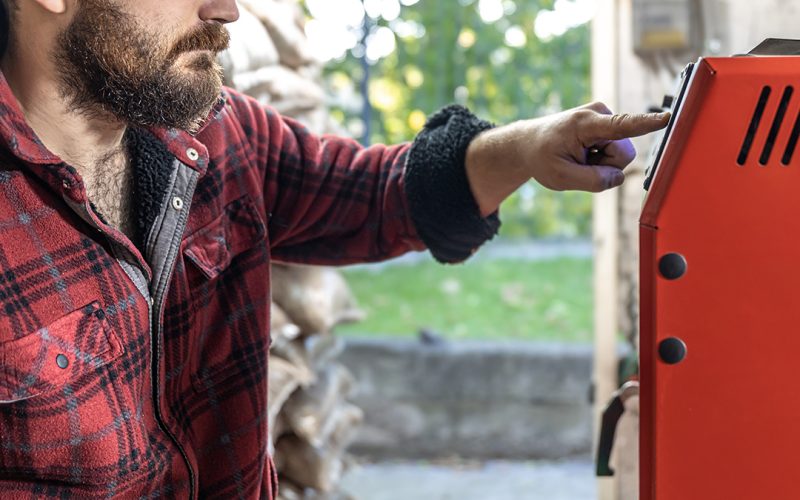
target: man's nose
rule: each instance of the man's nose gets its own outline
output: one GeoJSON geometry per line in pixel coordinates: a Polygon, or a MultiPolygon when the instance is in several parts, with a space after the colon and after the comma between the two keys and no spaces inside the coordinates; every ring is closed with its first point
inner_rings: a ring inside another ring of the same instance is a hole
{"type": "Polygon", "coordinates": [[[207,0],[204,4],[199,14],[200,18],[204,21],[216,21],[224,24],[234,22],[239,19],[239,11],[235,0],[207,0]]]}

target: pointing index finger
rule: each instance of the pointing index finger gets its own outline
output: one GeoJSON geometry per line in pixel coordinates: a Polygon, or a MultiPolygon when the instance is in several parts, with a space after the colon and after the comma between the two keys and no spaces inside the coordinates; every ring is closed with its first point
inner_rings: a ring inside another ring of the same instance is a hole
{"type": "Polygon", "coordinates": [[[661,129],[668,124],[670,113],[630,114],[606,115],[597,113],[583,124],[581,138],[584,144],[592,144],[602,141],[615,141],[645,135],[661,129]]]}

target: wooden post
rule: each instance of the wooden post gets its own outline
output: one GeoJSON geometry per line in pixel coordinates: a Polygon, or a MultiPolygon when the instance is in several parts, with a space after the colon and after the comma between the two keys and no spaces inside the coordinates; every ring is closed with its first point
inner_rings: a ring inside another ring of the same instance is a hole
{"type": "MultiPolygon", "coordinates": [[[[594,200],[593,229],[595,249],[594,272],[594,297],[595,350],[593,380],[595,409],[594,414],[594,448],[597,448],[599,424],[602,410],[616,388],[617,379],[618,276],[617,267],[618,245],[618,193],[616,189],[596,196],[594,200]]],[[[592,86],[594,99],[605,102],[612,109],[618,109],[618,87],[619,47],[618,42],[619,24],[617,0],[601,0],[592,27],[592,86]]],[[[617,500],[614,478],[600,478],[598,482],[598,499],[603,500],[617,500]]]]}

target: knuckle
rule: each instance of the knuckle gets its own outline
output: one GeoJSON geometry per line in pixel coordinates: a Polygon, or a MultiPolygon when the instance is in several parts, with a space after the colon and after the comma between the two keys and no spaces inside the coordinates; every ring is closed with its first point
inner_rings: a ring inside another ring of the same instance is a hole
{"type": "Polygon", "coordinates": [[[581,109],[574,112],[569,118],[571,125],[577,128],[588,122],[595,116],[596,112],[588,109],[581,109]]]}
{"type": "Polygon", "coordinates": [[[631,119],[631,115],[627,113],[611,115],[611,122],[612,126],[617,127],[622,127],[629,123],[631,119]]]}
{"type": "Polygon", "coordinates": [[[610,109],[604,102],[600,101],[594,101],[589,104],[586,108],[602,113],[610,113],[610,109]]]}

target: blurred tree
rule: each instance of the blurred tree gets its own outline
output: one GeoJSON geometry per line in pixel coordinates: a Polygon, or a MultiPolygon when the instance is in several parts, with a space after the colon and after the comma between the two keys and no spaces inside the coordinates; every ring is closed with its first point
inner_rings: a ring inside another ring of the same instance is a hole
{"type": "MultiPolygon", "coordinates": [[[[350,44],[338,54],[334,54],[326,68],[326,79],[332,98],[332,115],[342,122],[351,134],[368,143],[393,143],[411,140],[424,125],[427,116],[440,107],[453,102],[465,105],[481,117],[500,123],[539,116],[582,104],[590,99],[590,40],[588,22],[591,16],[592,0],[305,0],[311,20],[309,36],[332,48],[332,31],[318,30],[323,23],[331,24],[330,16],[347,15],[350,44]]],[[[590,232],[591,198],[583,193],[551,193],[531,183],[503,205],[503,235],[517,237],[586,236],[590,232]]]]}

